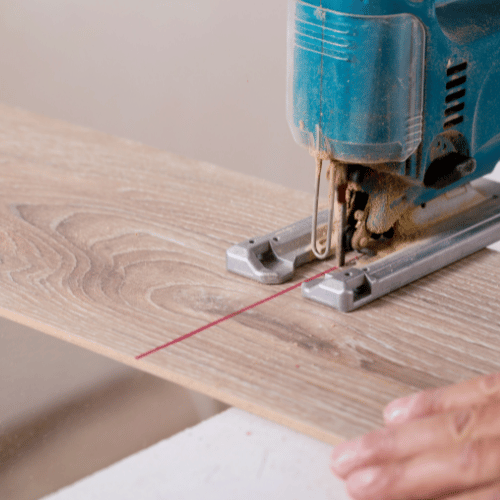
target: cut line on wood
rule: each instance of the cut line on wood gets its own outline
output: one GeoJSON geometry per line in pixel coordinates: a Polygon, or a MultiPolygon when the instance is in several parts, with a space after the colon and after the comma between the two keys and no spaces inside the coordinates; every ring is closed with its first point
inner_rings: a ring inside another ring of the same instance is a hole
{"type": "MultiPolygon", "coordinates": [[[[185,340],[197,334],[221,323],[258,306],[268,302],[293,290],[299,287],[304,283],[314,280],[326,274],[334,271],[338,269],[338,266],[335,266],[297,283],[268,297],[218,319],[201,327],[179,337],[173,340],[136,356],[135,359],[138,360],[148,356],[175,344],[185,340]]],[[[350,264],[359,258],[355,257],[345,264],[350,264]]]]}

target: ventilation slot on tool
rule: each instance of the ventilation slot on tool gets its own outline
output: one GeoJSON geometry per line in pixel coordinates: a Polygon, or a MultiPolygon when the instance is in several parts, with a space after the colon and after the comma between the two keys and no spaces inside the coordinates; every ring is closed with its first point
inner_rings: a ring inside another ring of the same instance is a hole
{"type": "Polygon", "coordinates": [[[446,107],[444,112],[445,118],[443,126],[444,129],[448,129],[464,121],[463,111],[465,107],[465,103],[463,99],[466,93],[465,85],[467,78],[465,73],[467,68],[467,62],[463,62],[447,69],[447,75],[448,79],[446,83],[446,89],[449,91],[445,99],[446,107]]]}

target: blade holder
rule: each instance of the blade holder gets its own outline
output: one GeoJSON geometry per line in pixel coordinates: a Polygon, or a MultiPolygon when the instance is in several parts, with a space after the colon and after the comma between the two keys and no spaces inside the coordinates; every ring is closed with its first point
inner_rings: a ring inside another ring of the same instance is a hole
{"type": "MultiPolygon", "coordinates": [[[[481,179],[471,184],[487,196],[486,200],[470,209],[433,226],[428,235],[385,257],[364,265],[361,259],[357,266],[339,270],[302,284],[303,296],[344,312],[351,311],[401,287],[478,251],[500,239],[500,184],[481,179]]],[[[246,241],[230,248],[226,253],[228,270],[264,283],[280,283],[291,279],[297,267],[315,259],[311,250],[311,218],[309,217],[263,237],[246,241]]],[[[318,224],[327,225],[328,209],[318,213],[318,224]]]]}

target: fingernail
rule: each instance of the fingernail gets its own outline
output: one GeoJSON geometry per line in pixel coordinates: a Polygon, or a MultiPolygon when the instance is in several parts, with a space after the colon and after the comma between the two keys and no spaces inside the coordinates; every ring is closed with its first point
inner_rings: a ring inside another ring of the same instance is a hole
{"type": "Polygon", "coordinates": [[[410,397],[401,398],[393,401],[386,406],[383,413],[384,418],[386,422],[395,423],[401,423],[408,420],[415,402],[416,396],[408,396],[410,397]]]}
{"type": "Polygon", "coordinates": [[[381,467],[371,467],[358,471],[350,475],[346,483],[349,492],[354,494],[358,493],[362,495],[362,496],[366,496],[366,488],[371,487],[375,484],[380,480],[382,471],[381,467]]]}
{"type": "Polygon", "coordinates": [[[360,449],[360,439],[357,439],[350,442],[339,444],[333,451],[331,457],[331,467],[333,472],[340,475],[345,475],[352,467],[355,463],[360,449]]]}

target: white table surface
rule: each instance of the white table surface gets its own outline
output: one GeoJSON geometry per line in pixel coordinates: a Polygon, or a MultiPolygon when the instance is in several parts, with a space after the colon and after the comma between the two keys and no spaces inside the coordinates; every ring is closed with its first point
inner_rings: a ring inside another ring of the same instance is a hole
{"type": "Polygon", "coordinates": [[[217,499],[246,500],[267,499],[348,500],[343,483],[332,475],[329,469],[329,456],[333,447],[324,443],[236,408],[232,408],[220,414],[75,483],[48,496],[43,500],[166,500],[217,499]]]}

